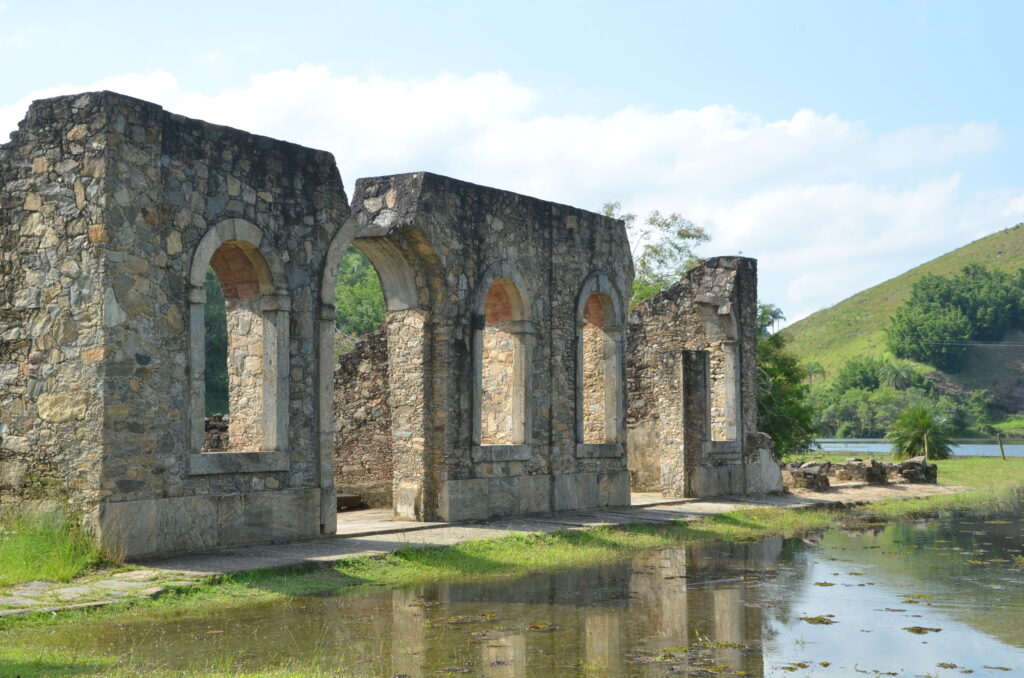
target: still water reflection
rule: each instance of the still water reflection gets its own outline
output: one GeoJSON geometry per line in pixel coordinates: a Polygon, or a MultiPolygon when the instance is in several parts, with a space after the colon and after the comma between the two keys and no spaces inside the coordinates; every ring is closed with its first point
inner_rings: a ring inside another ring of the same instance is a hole
{"type": "Polygon", "coordinates": [[[806,539],[771,538],[752,544],[706,544],[658,551],[613,565],[498,582],[439,584],[403,590],[380,590],[229,609],[200,617],[121,622],[114,620],[6,634],[0,641],[35,647],[69,649],[86,654],[130,655],[137,663],[172,671],[214,665],[253,671],[294,664],[359,676],[410,676],[463,675],[503,677],[721,675],[769,676],[936,675],[1020,675],[1024,662],[1024,572],[1013,559],[1022,553],[1022,523],[1020,515],[867,526],[859,530],[834,530],[806,539]]]}

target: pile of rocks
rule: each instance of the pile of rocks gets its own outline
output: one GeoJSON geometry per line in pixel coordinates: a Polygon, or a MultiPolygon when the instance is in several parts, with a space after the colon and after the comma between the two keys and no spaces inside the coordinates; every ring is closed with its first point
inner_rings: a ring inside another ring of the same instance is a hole
{"type": "Polygon", "coordinates": [[[928,464],[924,456],[917,456],[897,464],[886,464],[889,478],[897,482],[914,483],[937,483],[937,464],[928,464]]]}
{"type": "Polygon", "coordinates": [[[836,481],[878,483],[883,484],[888,482],[888,476],[887,465],[874,459],[863,460],[858,458],[851,458],[842,463],[833,464],[829,472],[829,477],[836,481]]]}
{"type": "Polygon", "coordinates": [[[230,446],[229,433],[230,417],[226,414],[216,414],[211,417],[205,418],[205,439],[203,449],[204,452],[222,451],[228,451],[230,446]]]}
{"type": "Polygon", "coordinates": [[[820,491],[827,490],[830,486],[828,475],[831,466],[831,462],[793,462],[787,465],[782,465],[781,469],[782,473],[784,486],[788,488],[806,489],[813,491],[820,491]]]}

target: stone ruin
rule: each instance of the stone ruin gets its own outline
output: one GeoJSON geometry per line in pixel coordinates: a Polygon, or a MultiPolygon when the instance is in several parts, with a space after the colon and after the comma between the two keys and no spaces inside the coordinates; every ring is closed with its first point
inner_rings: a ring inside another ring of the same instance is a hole
{"type": "Polygon", "coordinates": [[[629,318],[627,381],[628,402],[627,419],[629,462],[634,490],[659,491],[674,496],[691,497],[757,494],[783,491],[782,482],[770,437],[757,431],[756,378],[757,289],[756,260],[739,257],[721,257],[706,260],[687,273],[684,278],[637,309],[629,318]]]}
{"type": "Polygon", "coordinates": [[[797,461],[781,465],[783,485],[788,488],[822,491],[829,489],[832,483],[860,483],[877,484],[900,483],[914,484],[937,483],[937,465],[926,460],[924,456],[917,456],[898,463],[883,462],[873,459],[848,458],[845,462],[813,461],[801,462],[797,461]]]}
{"type": "Polygon", "coordinates": [[[36,101],[0,154],[0,507],[33,500],[64,500],[82,511],[101,544],[130,558],[335,533],[338,489],[390,507],[400,520],[459,520],[628,505],[632,488],[683,496],[776,491],[782,480],[766,472],[771,440],[757,432],[753,393],[756,268],[751,259],[725,258],[708,261],[626,321],[633,272],[624,224],[598,214],[426,173],[359,179],[350,204],[331,154],[168,113],[156,105],[106,91],[36,101]],[[334,358],[334,288],[338,262],[351,244],[369,258],[380,277],[387,309],[385,326],[341,359],[334,358]],[[205,281],[212,269],[225,296],[229,416],[206,420],[205,281]]]}

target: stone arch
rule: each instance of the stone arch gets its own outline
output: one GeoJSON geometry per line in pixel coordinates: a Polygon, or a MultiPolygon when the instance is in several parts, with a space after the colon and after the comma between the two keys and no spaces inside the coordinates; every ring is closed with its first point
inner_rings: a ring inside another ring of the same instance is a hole
{"type": "Polygon", "coordinates": [[[594,272],[583,282],[577,299],[576,314],[576,436],[579,452],[585,456],[597,446],[611,445],[617,449],[624,441],[624,354],[623,341],[626,304],[621,293],[604,272],[594,272]]]}
{"type": "Polygon", "coordinates": [[[480,447],[499,445],[525,446],[529,444],[531,432],[531,400],[528,396],[531,386],[531,357],[534,331],[531,297],[520,271],[508,261],[498,261],[487,268],[474,290],[473,303],[473,446],[480,447]]]}
{"type": "Polygon", "coordinates": [[[233,408],[229,450],[233,452],[282,452],[287,448],[287,386],[289,301],[283,263],[273,250],[265,247],[270,242],[255,225],[240,219],[229,219],[212,226],[199,242],[193,254],[189,274],[189,383],[191,453],[196,454],[204,451],[206,435],[205,424],[205,332],[206,278],[208,267],[214,270],[225,296],[229,349],[229,400],[233,408]]]}
{"type": "Polygon", "coordinates": [[[359,224],[351,217],[335,232],[325,256],[320,295],[319,365],[320,445],[321,518],[324,532],[335,532],[337,518],[334,450],[337,427],[333,406],[334,386],[334,299],[337,268],[347,248],[352,245],[369,259],[379,278],[385,299],[388,365],[388,399],[391,409],[391,452],[393,456],[392,503],[396,519],[420,520],[431,519],[430,496],[437,472],[428,453],[430,442],[428,423],[431,419],[431,385],[427,358],[431,348],[430,285],[422,278],[433,264],[430,244],[417,241],[414,248],[407,246],[405,238],[415,238],[416,234],[405,232],[400,236],[380,236],[357,238],[359,224]]]}

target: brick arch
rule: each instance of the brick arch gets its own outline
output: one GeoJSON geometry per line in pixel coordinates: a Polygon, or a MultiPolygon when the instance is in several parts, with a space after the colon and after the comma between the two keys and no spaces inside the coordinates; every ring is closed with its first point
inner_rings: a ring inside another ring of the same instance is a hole
{"type": "Polygon", "coordinates": [[[286,294],[287,282],[283,262],[274,250],[265,246],[271,244],[258,227],[242,219],[227,219],[211,227],[204,235],[197,246],[192,258],[189,277],[190,286],[194,289],[204,290],[207,267],[213,265],[215,256],[224,244],[229,244],[237,248],[238,254],[232,256],[233,263],[243,269],[241,259],[236,255],[243,255],[248,261],[251,267],[251,275],[261,294],[286,294]]]}

